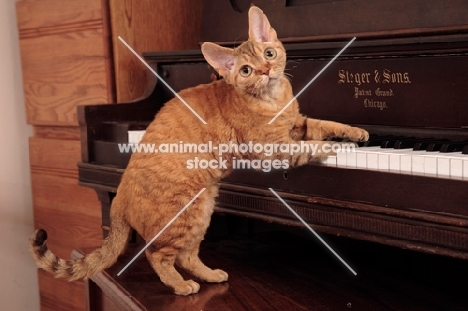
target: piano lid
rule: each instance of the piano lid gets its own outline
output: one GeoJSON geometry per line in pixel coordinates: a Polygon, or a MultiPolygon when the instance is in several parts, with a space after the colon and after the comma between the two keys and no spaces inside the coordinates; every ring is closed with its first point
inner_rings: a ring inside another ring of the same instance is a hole
{"type": "Polygon", "coordinates": [[[401,0],[397,1],[377,0],[280,0],[205,0],[201,34],[201,42],[209,41],[230,45],[246,40],[248,31],[247,18],[247,13],[251,3],[261,8],[268,17],[282,42],[299,42],[325,40],[338,40],[356,36],[360,38],[376,38],[415,35],[430,35],[446,33],[466,32],[468,28],[468,6],[464,0],[401,0]]]}

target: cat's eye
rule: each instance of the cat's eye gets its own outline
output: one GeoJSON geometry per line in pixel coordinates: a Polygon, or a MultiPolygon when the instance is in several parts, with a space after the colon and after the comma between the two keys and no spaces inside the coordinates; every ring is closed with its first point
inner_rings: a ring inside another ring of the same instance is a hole
{"type": "Polygon", "coordinates": [[[240,70],[240,74],[244,77],[248,77],[252,72],[252,68],[249,66],[243,66],[240,70]]]}
{"type": "Polygon", "coordinates": [[[271,48],[269,48],[264,51],[264,55],[267,60],[270,60],[275,58],[277,54],[275,49],[271,48]]]}

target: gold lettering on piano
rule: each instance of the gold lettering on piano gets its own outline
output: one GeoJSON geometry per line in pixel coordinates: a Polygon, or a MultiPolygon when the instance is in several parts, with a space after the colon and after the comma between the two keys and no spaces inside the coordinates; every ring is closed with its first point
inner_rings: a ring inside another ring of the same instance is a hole
{"type": "Polygon", "coordinates": [[[361,84],[370,83],[369,75],[370,77],[371,73],[369,72],[357,73],[353,73],[346,70],[339,70],[338,74],[339,78],[338,82],[339,84],[343,84],[347,83],[361,85],[361,84]]]}
{"type": "Polygon", "coordinates": [[[384,90],[377,88],[375,91],[375,95],[381,97],[390,97],[394,96],[394,93],[392,89],[384,90]]]}
{"type": "Polygon", "coordinates": [[[370,89],[366,89],[366,90],[358,88],[359,87],[354,87],[355,92],[354,97],[357,98],[360,96],[371,96],[372,94],[372,90],[370,89]]]}
{"type": "Polygon", "coordinates": [[[382,83],[405,84],[411,83],[408,72],[392,72],[388,69],[384,69],[382,73],[382,77],[383,77],[382,83]]]}
{"type": "MultiPolygon", "coordinates": [[[[394,72],[388,69],[379,70],[375,69],[373,73],[373,81],[378,84],[410,84],[411,82],[410,76],[408,72],[394,72]]],[[[351,72],[347,70],[338,70],[338,84],[355,84],[359,86],[363,84],[371,84],[371,72],[351,72]]]]}
{"type": "Polygon", "coordinates": [[[388,108],[387,102],[385,101],[376,100],[372,99],[366,99],[368,98],[364,99],[364,107],[367,108],[376,108],[382,110],[388,108]]]}
{"type": "Polygon", "coordinates": [[[338,70],[338,84],[347,84],[353,86],[353,96],[355,99],[359,99],[364,108],[375,109],[382,111],[389,108],[389,103],[390,98],[395,97],[395,88],[398,93],[399,87],[395,86],[397,85],[411,84],[410,74],[408,72],[400,71],[393,71],[389,69],[376,69],[373,71],[365,71],[357,72],[346,70],[338,70]],[[393,87],[390,85],[396,85],[393,87]]]}

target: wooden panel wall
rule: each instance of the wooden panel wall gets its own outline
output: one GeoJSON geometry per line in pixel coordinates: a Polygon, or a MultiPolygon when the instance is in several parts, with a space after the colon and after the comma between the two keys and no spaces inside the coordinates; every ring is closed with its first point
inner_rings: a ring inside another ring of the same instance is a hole
{"type": "MultiPolygon", "coordinates": [[[[107,3],[100,0],[44,0],[38,1],[24,0],[17,3],[17,14],[22,64],[27,122],[34,126],[34,136],[30,138],[30,159],[35,225],[47,230],[49,234],[48,246],[58,255],[68,259],[73,248],[81,247],[100,246],[102,240],[100,204],[94,191],[77,185],[77,163],[81,160],[80,141],[76,112],[76,105],[107,103],[114,101],[113,75],[111,68],[107,3]]],[[[56,279],[41,270],[39,276],[41,310],[86,310],[85,288],[83,281],[70,283],[56,279]]]]}
{"type": "Polygon", "coordinates": [[[141,97],[145,90],[150,72],[146,68],[122,43],[118,38],[119,36],[126,42],[140,55],[144,52],[155,51],[198,49],[202,17],[203,0],[155,0],[145,1],[123,0],[110,0],[111,17],[114,58],[114,62],[116,70],[117,98],[118,102],[127,102],[141,97]]]}
{"type": "MultiPolygon", "coordinates": [[[[81,161],[80,140],[76,111],[76,105],[112,103],[116,101],[115,92],[121,101],[129,101],[141,96],[147,85],[147,70],[117,38],[121,36],[140,54],[145,51],[176,50],[198,48],[203,0],[144,0],[22,0],[17,3],[17,15],[20,41],[27,123],[34,126],[34,136],[30,138],[30,159],[35,225],[46,229],[49,234],[48,246],[59,256],[69,258],[73,248],[99,246],[102,240],[100,204],[94,191],[78,185],[77,162],[81,161]]],[[[45,272],[39,271],[41,310],[86,310],[85,286],[82,281],[70,283],[55,279],[45,272]]]]}

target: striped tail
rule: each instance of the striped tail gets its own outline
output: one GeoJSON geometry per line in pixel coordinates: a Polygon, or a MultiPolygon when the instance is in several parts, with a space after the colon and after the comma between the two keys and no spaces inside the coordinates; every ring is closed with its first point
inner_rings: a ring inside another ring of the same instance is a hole
{"type": "Polygon", "coordinates": [[[104,241],[102,247],[97,249],[81,258],[76,260],[67,260],[57,257],[53,252],[49,250],[46,243],[47,237],[47,232],[42,229],[36,230],[30,239],[30,244],[29,248],[39,267],[51,273],[57,278],[66,279],[70,281],[81,279],[85,279],[96,274],[113,265],[117,260],[119,255],[124,251],[127,244],[131,227],[123,220],[117,220],[113,219],[109,235],[104,241]]]}

